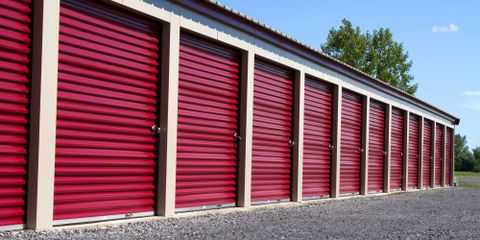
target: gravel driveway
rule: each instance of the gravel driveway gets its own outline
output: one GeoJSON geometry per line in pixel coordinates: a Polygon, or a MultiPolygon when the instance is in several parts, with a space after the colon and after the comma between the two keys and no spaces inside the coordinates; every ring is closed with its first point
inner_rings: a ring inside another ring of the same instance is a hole
{"type": "Polygon", "coordinates": [[[0,233],[0,239],[116,239],[120,240],[135,239],[480,239],[480,189],[471,189],[454,188],[446,190],[437,190],[397,194],[389,196],[349,199],[337,201],[319,202],[310,202],[299,205],[291,204],[287,206],[278,205],[274,207],[257,208],[250,210],[229,212],[224,210],[213,213],[156,220],[119,225],[36,233],[32,231],[24,231],[9,233],[0,233]]]}

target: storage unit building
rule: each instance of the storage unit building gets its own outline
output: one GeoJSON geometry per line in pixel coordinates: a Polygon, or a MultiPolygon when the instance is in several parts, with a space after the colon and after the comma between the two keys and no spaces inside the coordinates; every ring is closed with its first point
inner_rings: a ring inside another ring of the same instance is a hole
{"type": "Polygon", "coordinates": [[[21,228],[48,229],[58,225],[157,215],[170,217],[178,212],[225,207],[248,207],[255,204],[361,195],[423,187],[453,185],[453,133],[460,120],[448,113],[310,48],[269,28],[210,1],[137,1],[51,0],[47,1],[7,0],[0,3],[0,230],[21,228]]]}
{"type": "Polygon", "coordinates": [[[0,229],[7,226],[12,227],[21,227],[25,222],[26,200],[26,190],[28,154],[30,99],[31,73],[32,21],[32,1],[0,1],[0,127],[0,229]]]}

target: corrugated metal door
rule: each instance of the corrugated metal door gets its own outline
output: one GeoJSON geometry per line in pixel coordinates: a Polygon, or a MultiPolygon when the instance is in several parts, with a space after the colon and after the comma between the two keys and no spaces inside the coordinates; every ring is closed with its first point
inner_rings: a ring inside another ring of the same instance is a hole
{"type": "Polygon", "coordinates": [[[253,128],[253,146],[252,169],[252,191],[251,196],[253,202],[274,201],[290,199],[291,191],[292,127],[293,96],[293,72],[289,70],[258,59],[257,58],[255,63],[254,84],[254,105],[253,128]]]}
{"type": "Polygon", "coordinates": [[[452,185],[452,172],[453,160],[452,156],[453,152],[453,129],[451,128],[447,128],[446,145],[446,173],[445,184],[449,186],[450,185],[452,185]]]}
{"type": "Polygon", "coordinates": [[[385,162],[386,157],[385,140],[385,128],[386,112],[386,108],[385,104],[372,100],[370,104],[369,129],[369,141],[368,164],[368,188],[369,192],[382,192],[384,189],[384,184],[385,162]]]}
{"type": "Polygon", "coordinates": [[[435,178],[434,181],[434,185],[437,186],[441,185],[441,182],[443,174],[443,164],[444,156],[443,158],[444,150],[444,136],[443,125],[441,125],[437,123],[435,129],[436,129],[435,138],[435,154],[434,167],[435,169],[434,174],[435,178]]]}
{"type": "Polygon", "coordinates": [[[149,21],[125,13],[110,6],[105,6],[96,1],[64,0],[61,5],[59,70],[58,93],[57,140],[55,178],[54,216],[57,225],[78,221],[103,220],[105,216],[116,218],[153,214],[155,185],[157,150],[157,137],[152,131],[152,126],[158,123],[159,29],[149,21]]]}
{"type": "Polygon", "coordinates": [[[432,162],[433,158],[432,153],[433,142],[432,138],[433,130],[433,124],[434,123],[429,120],[425,119],[424,121],[423,146],[423,186],[426,187],[431,187],[432,185],[432,162]]]}
{"type": "Polygon", "coordinates": [[[31,38],[31,24],[32,8],[31,1],[0,1],[0,117],[0,227],[24,224],[25,208],[26,176],[27,154],[29,119],[30,68],[31,38]]]}
{"type": "Polygon", "coordinates": [[[391,139],[391,152],[390,175],[390,189],[395,190],[401,189],[402,185],[403,169],[404,171],[403,161],[404,149],[403,151],[404,143],[404,113],[401,109],[392,108],[391,139]]]}
{"type": "Polygon", "coordinates": [[[187,33],[182,33],[180,48],[180,64],[179,87],[177,150],[176,197],[176,208],[193,208],[231,204],[235,204],[236,200],[237,182],[237,142],[236,135],[238,131],[240,56],[239,52],[218,44],[199,38],[187,33]]]}
{"type": "Polygon", "coordinates": [[[361,172],[361,155],[363,150],[362,145],[363,100],[361,95],[345,90],[344,90],[342,94],[341,125],[341,145],[340,168],[340,194],[356,194],[360,192],[361,172]]]}
{"type": "Polygon", "coordinates": [[[418,188],[418,181],[419,173],[418,175],[419,167],[419,159],[420,137],[420,126],[419,117],[410,113],[409,140],[408,163],[408,186],[411,188],[418,188]]]}
{"type": "Polygon", "coordinates": [[[332,130],[333,86],[314,79],[307,79],[305,85],[304,129],[303,175],[303,196],[307,198],[326,196],[330,195],[331,160],[332,146],[332,130]]]}

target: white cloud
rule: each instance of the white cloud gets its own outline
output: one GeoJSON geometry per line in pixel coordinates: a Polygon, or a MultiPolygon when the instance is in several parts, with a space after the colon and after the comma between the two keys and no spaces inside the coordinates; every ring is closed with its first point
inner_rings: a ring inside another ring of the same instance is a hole
{"type": "Polygon", "coordinates": [[[452,24],[444,25],[434,25],[432,28],[432,32],[437,33],[443,33],[458,32],[460,30],[458,26],[456,24],[450,23],[452,24]]]}
{"type": "Polygon", "coordinates": [[[480,91],[467,91],[463,92],[464,97],[465,96],[472,97],[480,97],[480,91]]]}

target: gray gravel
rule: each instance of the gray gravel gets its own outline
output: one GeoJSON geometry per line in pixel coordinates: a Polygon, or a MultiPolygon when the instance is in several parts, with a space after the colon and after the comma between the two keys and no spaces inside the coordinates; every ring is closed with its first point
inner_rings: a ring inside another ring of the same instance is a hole
{"type": "Polygon", "coordinates": [[[311,202],[300,205],[282,206],[263,208],[257,208],[253,210],[203,214],[196,216],[163,219],[112,226],[45,232],[22,231],[18,232],[0,233],[0,240],[31,239],[110,239],[114,240],[141,239],[480,239],[480,189],[468,189],[454,188],[454,189],[407,193],[402,193],[389,196],[349,199],[324,202],[311,202]]]}

